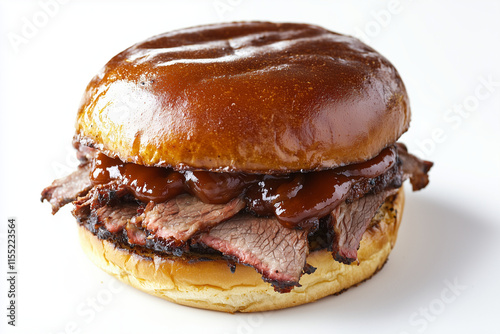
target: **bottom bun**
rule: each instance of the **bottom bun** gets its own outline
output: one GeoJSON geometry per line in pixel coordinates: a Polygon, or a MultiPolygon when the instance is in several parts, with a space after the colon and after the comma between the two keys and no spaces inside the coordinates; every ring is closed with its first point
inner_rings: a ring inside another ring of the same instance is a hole
{"type": "Polygon", "coordinates": [[[305,304],[333,294],[337,294],[369,278],[382,267],[395,243],[404,205],[404,193],[402,187],[397,194],[388,198],[376,214],[369,229],[364,233],[358,252],[358,263],[347,265],[334,261],[331,253],[324,250],[312,252],[307,259],[307,263],[317,268],[313,274],[304,274],[300,281],[301,287],[296,287],[289,293],[280,294],[273,289],[270,284],[263,281],[261,275],[252,268],[240,264],[236,265],[236,271],[232,274],[226,260],[196,261],[183,258],[165,257],[155,253],[139,254],[129,249],[121,248],[108,241],[99,239],[84,227],[79,227],[80,241],[85,252],[97,266],[124,282],[143,291],[176,303],[194,307],[227,312],[254,312],[279,309],[305,304]]]}

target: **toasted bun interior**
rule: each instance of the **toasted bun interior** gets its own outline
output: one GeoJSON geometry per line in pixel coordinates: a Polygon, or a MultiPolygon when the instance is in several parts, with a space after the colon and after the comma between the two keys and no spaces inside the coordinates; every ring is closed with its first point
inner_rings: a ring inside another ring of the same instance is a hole
{"type": "Polygon", "coordinates": [[[316,26],[305,24],[259,22],[241,22],[202,26],[175,31],[152,37],[125,50],[110,60],[103,69],[88,85],[78,112],[76,140],[99,149],[111,156],[117,156],[124,161],[181,169],[194,168],[216,171],[236,171],[266,173],[270,171],[290,172],[325,169],[368,160],[393,143],[408,129],[410,118],[409,100],[403,83],[396,69],[385,57],[355,38],[338,34],[316,26]]]}
{"type": "Polygon", "coordinates": [[[308,303],[333,294],[337,294],[369,278],[382,267],[395,244],[404,206],[404,192],[402,187],[397,194],[388,198],[372,220],[372,226],[364,233],[358,253],[359,264],[344,265],[333,260],[331,253],[324,250],[312,252],[307,259],[307,263],[317,268],[313,274],[304,274],[300,281],[301,287],[296,287],[289,293],[276,293],[271,285],[263,281],[260,274],[250,267],[238,264],[235,272],[231,273],[226,261],[222,260],[192,262],[185,260],[175,260],[154,253],[149,256],[139,255],[128,250],[120,248],[108,241],[99,239],[81,225],[79,231],[81,244],[85,252],[96,265],[125,283],[151,294],[179,304],[200,308],[228,312],[254,312],[279,309],[308,303]]]}

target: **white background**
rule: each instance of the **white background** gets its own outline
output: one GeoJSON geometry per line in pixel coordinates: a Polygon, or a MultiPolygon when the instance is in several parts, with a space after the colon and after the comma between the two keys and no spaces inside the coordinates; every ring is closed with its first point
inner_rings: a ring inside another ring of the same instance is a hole
{"type": "Polygon", "coordinates": [[[0,176],[1,264],[0,319],[2,332],[17,333],[128,333],[150,332],[215,333],[274,333],[278,332],[337,333],[500,333],[500,223],[499,219],[500,123],[500,2],[496,1],[318,1],[261,1],[239,0],[177,1],[72,1],[54,6],[55,0],[27,1],[2,1],[0,5],[0,176]],[[406,211],[398,242],[385,268],[369,281],[339,296],[326,298],[316,303],[281,311],[250,315],[240,314],[232,315],[183,307],[152,297],[121,284],[95,267],[83,254],[77,240],[76,225],[68,207],[51,217],[49,204],[39,202],[40,191],[54,179],[72,170],[75,165],[71,142],[76,111],[85,86],[94,74],[116,53],[147,37],[173,29],[208,23],[233,20],[270,20],[314,23],[335,31],[358,36],[386,56],[398,68],[409,92],[413,112],[411,130],[401,138],[412,151],[435,162],[429,188],[417,193],[408,192],[406,211]],[[6,221],[13,216],[18,220],[18,327],[6,327],[6,221]]]}

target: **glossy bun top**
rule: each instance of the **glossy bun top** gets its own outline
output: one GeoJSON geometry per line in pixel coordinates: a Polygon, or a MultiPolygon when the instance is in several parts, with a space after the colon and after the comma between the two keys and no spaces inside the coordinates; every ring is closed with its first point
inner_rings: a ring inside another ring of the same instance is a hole
{"type": "Polygon", "coordinates": [[[366,160],[375,156],[385,147],[395,142],[408,128],[410,119],[409,101],[403,83],[396,70],[387,59],[355,38],[334,33],[317,26],[302,24],[259,22],[238,22],[202,26],[179,30],[156,36],[130,47],[110,60],[88,85],[78,113],[76,139],[85,144],[99,148],[111,156],[139,164],[172,167],[179,169],[204,169],[217,171],[280,172],[324,169],[366,160]]]}

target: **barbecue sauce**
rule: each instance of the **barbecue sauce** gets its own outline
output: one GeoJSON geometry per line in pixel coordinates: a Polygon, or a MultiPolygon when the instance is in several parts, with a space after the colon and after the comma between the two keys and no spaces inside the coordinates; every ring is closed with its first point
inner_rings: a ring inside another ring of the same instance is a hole
{"type": "Polygon", "coordinates": [[[94,164],[90,176],[91,181],[95,184],[104,184],[114,180],[120,181],[137,199],[146,202],[152,201],[157,202],[162,202],[170,199],[184,192],[184,179],[182,174],[167,168],[149,167],[139,165],[131,163],[123,163],[121,160],[108,157],[100,152],[94,160],[94,164]]]}
{"type": "Polygon", "coordinates": [[[394,147],[387,147],[378,156],[368,161],[328,170],[280,175],[236,173],[220,173],[204,171],[189,171],[179,172],[172,169],[160,167],[150,167],[124,162],[116,158],[111,158],[102,153],[97,154],[90,175],[93,184],[103,184],[116,180],[126,187],[138,200],[160,202],[169,200],[182,193],[187,192],[208,203],[219,204],[226,203],[239,196],[244,196],[249,210],[259,215],[267,216],[274,214],[283,226],[291,228],[304,228],[317,223],[320,218],[325,216],[344,200],[353,185],[365,179],[375,178],[393,167],[396,161],[396,151],[394,147]]]}

